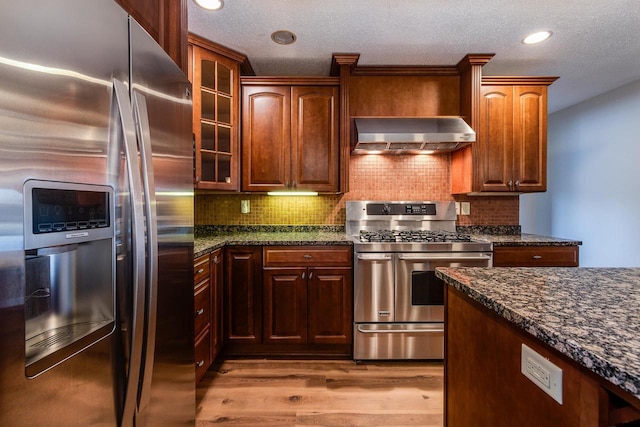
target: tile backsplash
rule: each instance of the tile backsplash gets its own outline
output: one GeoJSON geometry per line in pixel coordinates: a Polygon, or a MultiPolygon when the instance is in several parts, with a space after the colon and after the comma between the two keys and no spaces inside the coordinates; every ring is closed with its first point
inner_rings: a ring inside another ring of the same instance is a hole
{"type": "Polygon", "coordinates": [[[330,195],[290,197],[270,196],[252,193],[213,194],[197,193],[195,200],[195,225],[345,225],[345,204],[347,200],[445,200],[468,201],[472,204],[470,215],[458,217],[458,225],[519,225],[519,196],[478,197],[454,196],[450,194],[450,157],[447,153],[438,155],[352,156],[350,162],[349,192],[341,195],[330,195]],[[250,213],[241,213],[241,200],[249,200],[250,213]]]}

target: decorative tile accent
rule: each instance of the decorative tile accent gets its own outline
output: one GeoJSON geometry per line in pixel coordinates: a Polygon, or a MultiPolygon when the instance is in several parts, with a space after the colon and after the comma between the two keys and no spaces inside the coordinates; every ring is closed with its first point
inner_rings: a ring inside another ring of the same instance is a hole
{"type": "MultiPolygon", "coordinates": [[[[320,195],[316,197],[282,197],[257,194],[211,194],[197,193],[195,199],[195,225],[345,225],[345,206],[347,200],[434,200],[454,200],[450,188],[450,154],[445,154],[431,155],[366,155],[350,156],[349,193],[341,195],[320,195]],[[250,200],[250,213],[244,215],[240,211],[241,200],[250,200]]],[[[455,201],[471,201],[471,215],[458,217],[458,225],[519,225],[519,200],[518,196],[502,197],[464,197],[456,196],[455,201]]]]}

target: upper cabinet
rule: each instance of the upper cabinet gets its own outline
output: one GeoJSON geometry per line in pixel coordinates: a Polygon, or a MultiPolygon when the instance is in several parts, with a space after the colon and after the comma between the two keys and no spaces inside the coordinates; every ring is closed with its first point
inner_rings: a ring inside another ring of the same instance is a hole
{"type": "Polygon", "coordinates": [[[331,78],[242,78],[242,190],[259,192],[285,190],[304,190],[335,193],[339,191],[340,148],[339,143],[339,97],[338,80],[331,78]]]}
{"type": "Polygon", "coordinates": [[[187,0],[116,0],[116,2],[132,16],[158,43],[182,70],[186,75],[188,67],[187,42],[187,0]]]}
{"type": "Polygon", "coordinates": [[[240,187],[239,162],[239,96],[240,92],[239,77],[246,57],[195,35],[189,34],[189,77],[193,87],[193,125],[194,147],[194,185],[196,189],[238,191],[240,187]]]}
{"type": "Polygon", "coordinates": [[[452,154],[452,193],[470,193],[493,192],[502,194],[546,191],[547,137],[547,88],[557,77],[483,77],[479,97],[480,101],[476,126],[477,140],[471,148],[452,154]]]}

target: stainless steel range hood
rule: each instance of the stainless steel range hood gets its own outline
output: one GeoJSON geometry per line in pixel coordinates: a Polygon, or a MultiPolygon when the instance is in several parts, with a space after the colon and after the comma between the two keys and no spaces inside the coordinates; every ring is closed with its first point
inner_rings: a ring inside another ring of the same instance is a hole
{"type": "Polygon", "coordinates": [[[352,150],[352,154],[364,154],[377,152],[383,154],[426,153],[450,152],[468,145],[475,140],[475,131],[461,118],[455,117],[414,118],[377,117],[375,118],[354,118],[358,140],[352,150]]]}

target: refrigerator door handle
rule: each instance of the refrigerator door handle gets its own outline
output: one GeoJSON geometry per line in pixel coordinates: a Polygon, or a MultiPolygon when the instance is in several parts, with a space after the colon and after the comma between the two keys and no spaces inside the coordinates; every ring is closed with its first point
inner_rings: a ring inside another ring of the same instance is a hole
{"type": "Polygon", "coordinates": [[[148,260],[146,267],[147,279],[147,326],[144,350],[144,361],[142,369],[140,391],[138,405],[138,412],[143,411],[149,403],[150,399],[155,349],[158,284],[157,276],[158,264],[157,218],[155,186],[150,135],[150,129],[146,99],[141,93],[133,92],[133,107],[141,159],[142,173],[144,189],[144,200],[147,236],[146,237],[148,260]]]}
{"type": "Polygon", "coordinates": [[[119,111],[123,134],[127,172],[130,185],[132,232],[133,300],[131,352],[129,360],[129,367],[121,426],[125,427],[134,426],[143,348],[145,299],[145,272],[144,220],[142,190],[135,126],[127,87],[120,81],[114,78],[113,83],[115,100],[119,111]]]}

